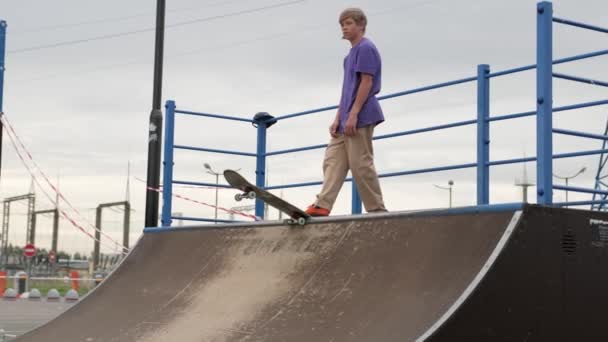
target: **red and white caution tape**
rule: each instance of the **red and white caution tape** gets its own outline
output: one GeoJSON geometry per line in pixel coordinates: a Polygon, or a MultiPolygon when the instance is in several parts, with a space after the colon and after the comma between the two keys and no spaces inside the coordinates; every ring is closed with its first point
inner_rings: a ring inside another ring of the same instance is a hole
{"type": "Polygon", "coordinates": [[[111,247],[99,240],[67,214],[64,210],[60,209],[59,211],[63,217],[71,223],[75,227],[97,242],[105,245],[111,249],[115,249],[116,246],[122,249],[122,254],[127,254],[129,250],[120,243],[87,221],[80,213],[65,197],[49,179],[49,178],[37,164],[21,140],[8,120],[5,113],[0,113],[0,119],[9,129],[7,132],[12,145],[23,164],[32,177],[34,181],[50,202],[54,202],[53,198],[46,191],[42,186],[31,167],[26,161],[18,147],[16,141],[17,141],[30,161],[57,195],[78,215],[80,219],[84,221],[96,231],[100,233],[114,243],[111,247]]]}
{"type": "MultiPolygon", "coordinates": [[[[231,209],[213,205],[193,199],[187,197],[179,194],[173,193],[172,196],[173,197],[184,200],[190,202],[217,209],[228,213],[238,215],[256,220],[257,221],[262,220],[259,217],[242,212],[231,209]]],[[[146,189],[162,193],[162,189],[146,186],[146,189]]],[[[145,183],[143,180],[136,177],[137,180],[145,183]]]]}
{"type": "MultiPolygon", "coordinates": [[[[214,189],[225,190],[234,190],[231,188],[218,187],[210,186],[198,186],[192,185],[174,184],[173,187],[176,188],[182,188],[201,189],[211,189],[216,190],[214,189]]],[[[134,176],[135,179],[141,182],[146,183],[147,183],[146,180],[134,176]]],[[[164,184],[160,184],[160,188],[162,189],[164,184]]]]}

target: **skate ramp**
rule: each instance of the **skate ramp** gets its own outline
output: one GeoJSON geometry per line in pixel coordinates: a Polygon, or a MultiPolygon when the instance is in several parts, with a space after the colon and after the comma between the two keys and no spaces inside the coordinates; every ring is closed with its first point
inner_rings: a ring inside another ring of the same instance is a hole
{"type": "MultiPolygon", "coordinates": [[[[453,341],[465,338],[472,340],[559,340],[573,332],[581,318],[564,308],[564,303],[576,303],[573,307],[586,306],[585,313],[606,304],[606,300],[571,298],[563,294],[569,285],[564,272],[563,233],[568,229],[576,231],[577,239],[592,239],[588,216],[597,214],[526,206],[523,210],[467,210],[373,215],[316,220],[304,227],[285,226],[277,223],[220,226],[165,230],[148,230],[116,272],[81,302],[53,321],[17,339],[23,341],[308,341],[453,341]],[[570,320],[570,327],[559,327],[565,318],[570,320]]],[[[588,258],[595,259],[596,268],[606,267],[606,248],[599,246],[570,264],[574,267],[588,258]]],[[[605,274],[578,271],[596,280],[585,290],[602,292],[608,284],[605,274]]],[[[601,325],[597,316],[597,328],[587,327],[587,334],[597,334],[601,325]]]]}

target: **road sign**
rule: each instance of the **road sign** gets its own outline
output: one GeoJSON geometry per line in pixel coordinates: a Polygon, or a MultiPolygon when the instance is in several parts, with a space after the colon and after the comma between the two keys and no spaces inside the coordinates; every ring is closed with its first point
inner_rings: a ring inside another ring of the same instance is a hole
{"type": "Polygon", "coordinates": [[[50,263],[55,263],[56,259],[56,257],[55,252],[51,250],[48,254],[48,259],[50,263]]]}
{"type": "Polygon", "coordinates": [[[36,255],[36,249],[34,245],[32,244],[28,244],[24,247],[23,251],[25,256],[28,257],[32,257],[36,255]]]}

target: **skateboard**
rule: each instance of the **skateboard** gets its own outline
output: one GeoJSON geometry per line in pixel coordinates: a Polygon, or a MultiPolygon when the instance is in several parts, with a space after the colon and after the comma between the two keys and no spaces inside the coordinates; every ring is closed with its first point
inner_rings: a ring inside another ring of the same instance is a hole
{"type": "Polygon", "coordinates": [[[247,181],[244,177],[235,171],[231,170],[225,170],[224,173],[225,180],[233,187],[243,192],[235,195],[235,200],[240,201],[245,198],[249,199],[253,199],[257,198],[271,206],[288,215],[290,219],[286,220],[285,223],[292,224],[305,225],[310,217],[310,215],[284,200],[276,196],[271,193],[256,186],[247,181]]]}

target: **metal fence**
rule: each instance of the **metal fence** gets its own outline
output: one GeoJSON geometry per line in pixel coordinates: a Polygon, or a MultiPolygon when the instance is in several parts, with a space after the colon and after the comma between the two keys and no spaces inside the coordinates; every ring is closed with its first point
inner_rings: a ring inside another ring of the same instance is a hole
{"type": "MultiPolygon", "coordinates": [[[[601,149],[557,154],[553,154],[553,133],[607,141],[607,136],[574,131],[560,128],[553,128],[553,114],[566,111],[608,104],[608,99],[600,99],[592,102],[578,103],[560,107],[553,107],[553,77],[603,87],[608,87],[608,82],[552,72],[554,65],[608,55],[608,49],[553,60],[553,22],[606,33],[607,29],[554,17],[552,2],[538,2],[537,7],[537,64],[493,72],[487,64],[478,65],[476,75],[465,78],[380,96],[380,101],[472,82],[477,82],[477,116],[462,121],[375,136],[374,140],[390,139],[472,125],[477,125],[477,159],[469,163],[453,165],[438,165],[434,167],[379,174],[381,178],[394,177],[451,170],[477,168],[477,205],[489,205],[490,183],[490,167],[494,166],[535,161],[537,169],[537,203],[545,205],[590,205],[596,203],[605,203],[608,191],[556,185],[552,182],[552,167],[554,159],[569,158],[607,153],[605,146],[601,149]],[[490,160],[490,124],[497,121],[517,119],[536,115],[537,141],[536,157],[501,160],[490,160]],[[490,116],[490,83],[492,79],[536,69],[536,109],[526,112],[490,116]],[[602,199],[565,203],[553,203],[553,189],[602,195],[602,199]]],[[[265,171],[268,157],[326,148],[326,144],[298,147],[276,151],[267,151],[267,128],[274,123],[298,117],[338,109],[335,105],[274,117],[262,115],[259,119],[249,119],[232,116],[190,111],[177,108],[175,101],[169,100],[166,104],[166,117],[164,153],[163,204],[161,220],[163,227],[171,227],[172,189],[174,184],[227,187],[229,186],[173,179],[174,150],[185,150],[243,156],[256,158],[256,185],[269,190],[320,185],[321,181],[271,186],[265,185],[265,171]],[[175,120],[177,115],[190,115],[253,124],[257,127],[257,152],[236,151],[174,144],[175,138],[175,120]]],[[[352,182],[352,214],[361,213],[361,202],[354,182],[349,177],[346,182],[352,182]]],[[[260,200],[256,200],[255,216],[264,217],[264,205],[260,200]]],[[[182,220],[213,222],[217,220],[202,218],[178,217],[182,220]]]]}

